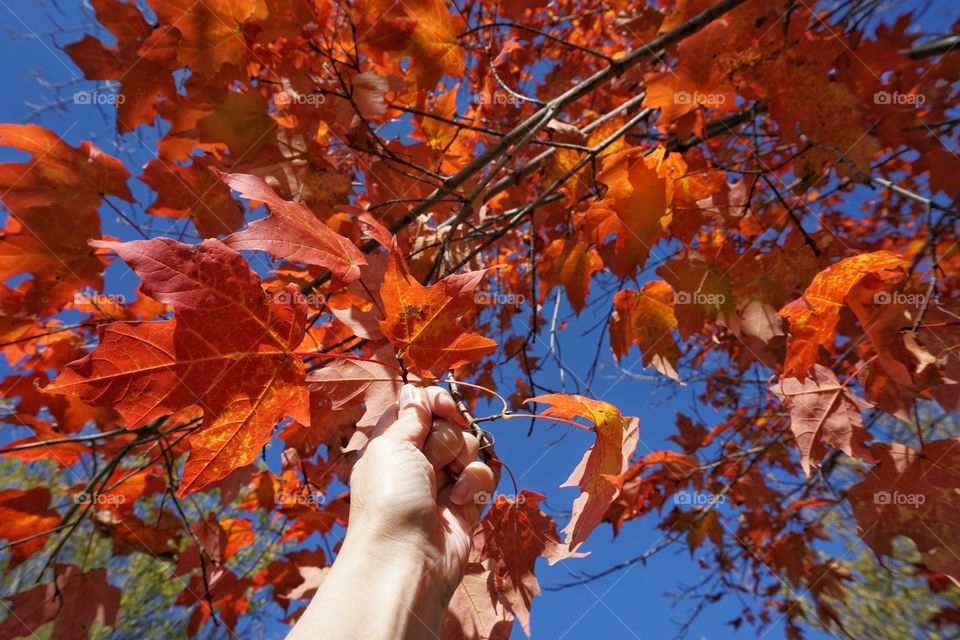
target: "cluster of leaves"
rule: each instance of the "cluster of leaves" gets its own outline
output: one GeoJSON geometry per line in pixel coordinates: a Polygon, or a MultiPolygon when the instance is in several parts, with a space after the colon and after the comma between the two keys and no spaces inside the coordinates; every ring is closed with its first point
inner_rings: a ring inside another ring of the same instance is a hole
{"type": "Polygon", "coordinates": [[[960,579],[956,547],[960,435],[926,439],[918,411],[960,410],[960,253],[957,249],[957,78],[960,58],[936,43],[920,42],[909,13],[876,25],[876,2],[847,0],[832,10],[778,0],[554,2],[323,0],[91,0],[109,42],[89,34],[64,48],[88,79],[117,83],[116,128],[125,137],[162,122],[152,159],[135,178],[158,194],[151,205],[133,197],[131,167],[87,141],[75,147],[38,125],[0,125],[0,143],[31,155],[27,162],[0,165],[0,191],[8,216],[0,245],[0,341],[12,373],[2,382],[10,422],[31,432],[0,451],[25,465],[51,460],[83,479],[61,487],[10,488],[0,493],[0,534],[9,552],[8,568],[41,559],[41,583],[10,596],[0,636],[17,638],[52,624],[54,638],[72,638],[117,621],[121,595],[104,566],[64,555],[72,535],[112,538],[112,555],[153,554],[184,582],[175,604],[189,610],[191,635],[211,620],[232,629],[250,609],[250,592],[268,590],[292,620],[322,578],[347,518],[348,494],[337,493],[368,433],[405,380],[434,385],[453,375],[472,421],[483,389],[503,399],[504,412],[476,420],[508,419],[525,400],[549,406],[534,417],[590,430],[594,441],[567,482],[581,489],[562,532],[529,489],[492,504],[476,534],[472,562],[443,627],[444,638],[507,638],[516,620],[529,634],[536,560],[575,558],[593,530],[654,514],[664,542],[609,570],[631,566],[678,539],[709,552],[702,598],[745,595],[735,626],[784,620],[789,633],[800,634],[802,588],[825,627],[836,623],[849,573],[815,547],[831,535],[821,512],[848,499],[863,539],[880,556],[891,555],[896,536],[911,538],[931,589],[960,579]],[[601,399],[556,392],[535,349],[546,332],[552,346],[565,326],[544,316],[543,302],[563,290],[574,315],[593,308],[605,316],[599,346],[623,360],[638,346],[643,361],[672,385],[692,384],[699,404],[721,416],[709,428],[698,416],[678,415],[672,450],[638,452],[639,422],[601,399]],[[138,294],[128,303],[104,295],[104,268],[116,255],[140,278],[138,294]],[[288,547],[271,562],[240,564],[238,557],[265,525],[288,547]],[[173,240],[141,224],[151,216],[189,222],[191,236],[173,240]],[[858,477],[836,493],[828,479],[840,454],[859,462],[858,477]],[[731,513],[676,500],[688,492],[705,492],[732,505],[731,513]],[[103,207],[124,219],[130,242],[103,235],[103,207]],[[285,447],[279,472],[255,463],[275,436],[285,447]],[[913,427],[909,439],[884,441],[881,414],[913,427]],[[507,381],[497,371],[504,361],[519,361],[523,375],[507,381]],[[513,295],[525,304],[481,305],[490,296],[513,295]],[[237,502],[242,514],[225,518],[215,506],[237,502]]]}

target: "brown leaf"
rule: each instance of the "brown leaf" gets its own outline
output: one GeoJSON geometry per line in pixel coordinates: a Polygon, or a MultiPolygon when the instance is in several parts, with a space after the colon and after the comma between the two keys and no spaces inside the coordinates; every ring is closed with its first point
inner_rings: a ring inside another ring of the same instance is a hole
{"type": "Polygon", "coordinates": [[[846,385],[841,385],[835,374],[828,368],[816,364],[803,383],[796,378],[784,378],[770,390],[777,395],[790,414],[791,428],[800,450],[802,467],[809,478],[812,468],[826,453],[826,445],[839,449],[848,455],[870,461],[871,457],[865,445],[872,437],[863,426],[861,411],[870,407],[870,404],[856,397],[846,385]]]}

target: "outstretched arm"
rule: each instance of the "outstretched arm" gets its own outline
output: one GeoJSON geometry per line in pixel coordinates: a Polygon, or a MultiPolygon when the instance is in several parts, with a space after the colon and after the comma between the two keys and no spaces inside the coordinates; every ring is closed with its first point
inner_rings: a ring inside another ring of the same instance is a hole
{"type": "Polygon", "coordinates": [[[473,531],[483,507],[475,499],[479,492],[492,492],[497,481],[489,466],[477,461],[479,444],[476,437],[462,429],[463,420],[450,394],[438,387],[422,388],[404,384],[395,407],[383,415],[351,476],[351,500],[348,530],[340,552],[307,609],[290,634],[287,640],[400,639],[436,638],[447,604],[463,575],[469,555],[473,531]]]}

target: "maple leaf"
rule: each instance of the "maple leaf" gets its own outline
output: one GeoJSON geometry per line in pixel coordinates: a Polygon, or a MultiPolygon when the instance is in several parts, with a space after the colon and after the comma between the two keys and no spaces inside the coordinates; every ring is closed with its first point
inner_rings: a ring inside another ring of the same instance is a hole
{"type": "Polygon", "coordinates": [[[170,511],[161,511],[151,517],[148,524],[130,512],[121,517],[109,510],[96,510],[92,515],[93,524],[100,535],[113,538],[113,555],[118,556],[130,555],[135,552],[148,553],[163,560],[172,560],[178,555],[182,538],[181,531],[182,521],[170,511]]]}
{"type": "Polygon", "coordinates": [[[200,157],[195,157],[192,164],[185,166],[170,164],[158,159],[149,161],[139,179],[157,193],[157,199],[146,209],[147,213],[168,218],[192,220],[200,235],[206,238],[234,232],[243,224],[244,214],[242,206],[232,198],[230,191],[210,169],[210,161],[200,157]]]}
{"type": "Polygon", "coordinates": [[[554,239],[544,251],[537,268],[544,283],[540,290],[541,305],[548,291],[554,286],[563,284],[571,306],[577,314],[584,308],[589,290],[590,279],[593,273],[602,270],[604,264],[596,251],[583,242],[569,238],[554,239]]]}
{"type": "Polygon", "coordinates": [[[402,256],[395,250],[391,255],[380,291],[385,319],[379,321],[380,330],[413,364],[423,377],[435,377],[434,373],[475,362],[496,350],[497,342],[465,328],[463,319],[475,306],[473,293],[486,271],[477,271],[448,276],[432,286],[424,286],[412,277],[402,256]]]}
{"type": "Polygon", "coordinates": [[[36,535],[54,529],[62,521],[56,511],[50,509],[51,493],[46,487],[37,487],[29,490],[11,489],[0,492],[0,537],[11,542],[37,536],[11,548],[11,557],[8,569],[15,568],[44,546],[48,535],[36,535]]]}
{"type": "Polygon", "coordinates": [[[308,375],[307,380],[313,391],[322,394],[330,399],[334,410],[343,409],[362,400],[365,406],[364,414],[357,423],[357,428],[372,428],[384,412],[395,404],[403,379],[398,371],[379,362],[348,359],[337,359],[308,375]]]}
{"type": "Polygon", "coordinates": [[[497,499],[481,522],[483,537],[480,548],[483,556],[495,560],[494,580],[496,591],[502,593],[507,610],[515,616],[526,634],[530,636],[530,609],[532,598],[541,594],[538,581],[534,575],[534,565],[537,558],[544,557],[553,563],[570,555],[566,547],[559,538],[554,521],[543,513],[538,506],[544,496],[524,489],[513,499],[497,499]]]}
{"type": "Polygon", "coordinates": [[[453,124],[457,109],[456,98],[460,86],[458,83],[448,91],[438,96],[431,110],[436,117],[422,117],[418,123],[427,144],[436,149],[448,149],[460,132],[460,128],[453,124]]]}
{"type": "Polygon", "coordinates": [[[669,284],[675,293],[673,309],[676,317],[681,338],[686,339],[701,332],[707,319],[717,319],[721,314],[734,309],[729,271],[719,261],[692,250],[668,261],[656,271],[669,284]]]}
{"type": "Polygon", "coordinates": [[[619,360],[630,351],[634,343],[640,346],[644,367],[652,365],[656,370],[673,379],[679,381],[676,365],[681,354],[672,334],[677,325],[673,304],[673,291],[665,281],[658,280],[645,283],[642,291],[626,290],[618,292],[614,297],[614,312],[611,317],[610,328],[610,342],[615,357],[619,360]]]}
{"type": "MultiPolygon", "coordinates": [[[[439,633],[440,640],[508,640],[512,630],[514,618],[510,611],[491,594],[495,593],[494,570],[478,562],[470,562],[466,572],[451,599],[439,633]]],[[[493,564],[490,560],[485,564],[493,564]]]]}
{"type": "Polygon", "coordinates": [[[326,268],[346,283],[356,281],[360,276],[360,267],[367,264],[362,252],[348,239],[329,228],[304,205],[283,200],[262,179],[252,175],[234,174],[222,174],[223,181],[245,198],[266,204],[272,213],[268,218],[251,223],[246,230],[233,234],[224,240],[225,244],[237,250],[260,250],[268,252],[276,259],[285,259],[326,268]]]}
{"type": "MultiPolygon", "coordinates": [[[[596,164],[591,162],[588,166],[577,169],[577,165],[585,158],[585,152],[574,148],[557,147],[549,164],[545,169],[543,178],[548,184],[555,181],[568,182],[563,188],[571,203],[575,202],[588,190],[594,188],[595,182],[596,164]],[[573,178],[568,181],[564,179],[568,172],[573,172],[573,178]]],[[[573,125],[554,119],[549,122],[546,128],[553,142],[568,145],[575,145],[579,147],[590,147],[603,141],[611,132],[604,127],[598,128],[588,135],[573,125]]],[[[596,157],[599,159],[621,151],[628,146],[621,140],[596,157]]]]}
{"type": "Polygon", "coordinates": [[[698,33],[680,44],[677,54],[678,61],[676,69],[644,75],[647,91],[643,106],[661,109],[657,125],[661,126],[674,122],[686,115],[695,113],[698,117],[692,126],[684,127],[680,138],[687,138],[686,131],[701,136],[703,122],[702,113],[696,113],[705,107],[727,112],[736,109],[736,94],[733,88],[725,79],[725,58],[728,51],[729,38],[736,36],[727,20],[717,20],[698,33]]]}
{"type": "Polygon", "coordinates": [[[227,148],[231,156],[241,158],[255,155],[275,140],[277,135],[277,124],[268,111],[268,102],[259,92],[253,91],[238,92],[230,91],[216,101],[214,111],[197,120],[195,128],[178,134],[184,137],[197,137],[200,143],[219,149],[227,148]]]}
{"type": "MultiPolygon", "coordinates": [[[[141,470],[133,469],[117,469],[107,479],[104,490],[97,492],[97,498],[100,502],[95,504],[97,509],[108,510],[124,516],[133,512],[137,499],[144,499],[165,491],[167,487],[167,476],[157,472],[152,466],[141,470]]],[[[79,484],[74,487],[75,495],[83,494],[85,485],[79,484]]]]}
{"type": "Polygon", "coordinates": [[[107,571],[103,569],[84,572],[72,565],[56,564],[54,581],[36,586],[30,589],[5,598],[11,603],[10,607],[16,614],[7,616],[0,625],[0,637],[13,638],[24,636],[36,637],[36,632],[47,623],[54,621],[52,631],[49,636],[51,640],[85,640],[90,636],[94,622],[109,625],[115,624],[119,610],[121,590],[107,582],[107,571]]]}
{"type": "MultiPolygon", "coordinates": [[[[916,360],[930,362],[931,355],[942,369],[942,382],[931,390],[931,394],[945,411],[960,411],[960,357],[955,346],[960,343],[960,327],[954,321],[959,310],[956,304],[950,307],[938,302],[937,307],[926,315],[931,319],[920,328],[920,336],[927,352],[923,353],[923,349],[917,346],[909,347],[916,360]]],[[[905,341],[908,336],[904,335],[905,341]]]]}
{"type": "Polygon", "coordinates": [[[561,486],[578,486],[583,493],[573,503],[571,519],[564,531],[565,541],[571,552],[575,552],[587,537],[602,520],[607,510],[620,493],[622,482],[622,476],[629,466],[629,459],[639,442],[639,420],[634,417],[625,417],[611,404],[577,395],[549,394],[529,399],[525,402],[545,403],[552,405],[541,415],[562,417],[568,419],[579,417],[586,419],[594,425],[596,440],[566,481],[561,486]]]}
{"type": "Polygon", "coordinates": [[[16,214],[26,214],[31,208],[49,206],[86,210],[99,206],[104,195],[112,195],[134,203],[134,199],[126,184],[130,174],[120,161],[102,151],[91,142],[83,142],[76,148],[70,146],[52,131],[37,125],[1,124],[0,129],[0,141],[5,146],[16,148],[32,155],[31,161],[25,164],[13,163],[0,165],[0,184],[4,189],[4,204],[16,214]]]}
{"type": "Polygon", "coordinates": [[[316,22],[321,9],[309,4],[304,3],[299,0],[265,0],[270,18],[256,25],[261,29],[257,36],[258,41],[272,42],[281,38],[293,40],[299,35],[305,26],[316,22]]]}
{"type": "Polygon", "coordinates": [[[619,277],[633,277],[636,269],[644,265],[654,244],[661,238],[670,220],[669,205],[672,192],[671,183],[658,174],[657,167],[662,158],[662,149],[645,157],[645,149],[634,147],[612,155],[604,160],[602,169],[596,178],[609,187],[603,198],[592,205],[584,215],[584,236],[602,248],[600,252],[605,264],[619,277]],[[604,242],[609,235],[617,236],[612,244],[605,246],[604,242]]]}
{"type": "Polygon", "coordinates": [[[287,414],[303,424],[310,424],[303,365],[292,352],[303,338],[306,306],[295,287],[288,287],[284,301],[268,303],[257,277],[240,255],[213,238],[196,247],[163,238],[149,241],[97,243],[118,253],[142,279],[142,293],[171,306],[176,314],[173,320],[135,324],[113,323],[103,329],[96,351],[66,367],[43,391],[75,394],[90,405],[116,408],[130,430],[190,406],[200,405],[205,415],[202,428],[190,436],[191,454],[185,466],[180,496],[196,490],[253,461],[268,440],[277,421],[287,414]]]}
{"type": "Polygon", "coordinates": [[[288,553],[264,567],[253,579],[255,587],[269,585],[274,587],[272,598],[286,610],[292,598],[291,593],[304,597],[310,597],[326,573],[327,563],[324,552],[320,549],[308,550],[304,549],[288,553]]]}
{"type": "Polygon", "coordinates": [[[205,605],[206,598],[219,610],[219,616],[230,633],[234,635],[239,616],[250,610],[250,600],[245,596],[252,582],[250,578],[239,579],[234,572],[218,566],[206,575],[194,574],[187,585],[177,597],[176,604],[193,608],[186,630],[189,637],[195,636],[200,628],[210,618],[211,608],[205,605]]]}
{"type": "Polygon", "coordinates": [[[63,48],[88,79],[117,81],[121,83],[121,89],[114,101],[117,107],[117,131],[123,135],[140,125],[153,123],[157,113],[156,102],[161,97],[172,100],[177,93],[171,72],[172,55],[167,60],[159,56],[159,51],[151,40],[155,27],[147,22],[135,3],[116,0],[91,0],[98,22],[105,26],[116,39],[116,46],[111,47],[87,33],[81,40],[63,48]],[[140,54],[141,47],[150,52],[150,59],[140,54]]]}
{"type": "Polygon", "coordinates": [[[821,459],[826,453],[826,444],[847,454],[869,460],[870,456],[864,444],[872,438],[863,425],[861,411],[870,407],[870,404],[856,397],[845,384],[841,385],[832,369],[816,364],[805,381],[792,377],[783,378],[780,383],[770,389],[781,401],[790,414],[791,428],[801,453],[801,465],[809,478],[814,461],[821,459]]]}
{"type": "MultiPolygon", "coordinates": [[[[850,162],[861,170],[869,171],[871,158],[878,148],[873,136],[864,134],[875,123],[863,111],[847,85],[832,78],[835,61],[850,49],[841,39],[832,36],[817,37],[795,22],[791,25],[789,38],[797,44],[775,52],[767,63],[751,67],[746,74],[760,94],[767,97],[770,112],[785,139],[799,142],[801,137],[835,147],[850,162]]],[[[809,178],[820,175],[822,165],[837,165],[840,171],[850,173],[850,169],[830,150],[813,149],[798,162],[797,174],[809,178]]]]}
{"type": "Polygon", "coordinates": [[[298,567],[298,571],[302,578],[302,582],[283,596],[288,600],[294,600],[310,598],[314,595],[329,570],[329,567],[316,567],[305,566],[298,567]]]}
{"type": "Polygon", "coordinates": [[[58,311],[78,288],[86,286],[99,290],[102,284],[103,263],[85,242],[87,238],[100,236],[100,218],[97,210],[107,194],[135,202],[125,182],[131,176],[118,160],[104,153],[90,142],[82,142],[78,148],[70,147],[51,131],[38,125],[0,125],[0,145],[17,148],[33,156],[29,163],[0,163],[0,197],[11,214],[0,241],[0,281],[26,273],[33,275],[27,298],[27,312],[41,314],[58,311]],[[58,224],[63,210],[71,213],[71,225],[58,224]]]}
{"type": "Polygon", "coordinates": [[[211,76],[217,73],[224,64],[231,64],[240,69],[248,51],[245,32],[246,25],[268,18],[268,8],[263,0],[204,0],[201,4],[188,0],[150,0],[149,3],[161,24],[173,25],[181,33],[182,39],[177,48],[177,59],[182,65],[190,68],[192,72],[205,76],[211,76]]]}
{"type": "MultiPolygon", "coordinates": [[[[832,446],[879,463],[851,495],[862,534],[882,556],[898,534],[914,537],[927,565],[917,574],[939,592],[960,567],[950,550],[956,517],[954,440],[913,451],[901,445],[865,445],[872,435],[903,433],[881,418],[866,432],[861,408],[914,422],[914,408],[931,414],[920,435],[950,426],[940,414],[960,409],[960,314],[955,212],[957,160],[950,152],[960,63],[908,13],[888,23],[847,29],[841,14],[780,0],[695,0],[617,5],[558,32],[561,10],[544,0],[489,3],[490,15],[443,0],[358,0],[348,3],[277,0],[89,0],[101,28],[64,49],[97,88],[87,95],[122,133],[155,123],[162,136],[139,141],[149,158],[134,201],[124,165],[87,143],[72,147],[41,127],[1,126],[2,141],[28,160],[0,166],[0,194],[7,216],[0,239],[0,346],[11,369],[0,384],[9,422],[27,431],[8,438],[0,455],[13,470],[49,458],[43,488],[0,491],[0,543],[39,535],[9,549],[10,564],[36,558],[60,516],[50,505],[68,505],[94,468],[104,470],[98,502],[82,512],[88,526],[64,529],[61,556],[94,547],[118,556],[151,552],[190,580],[180,594],[136,613],[146,630],[171,606],[188,607],[185,636],[238,629],[267,589],[291,620],[327,574],[328,553],[298,549],[248,575],[232,569],[238,554],[257,545],[261,523],[283,524],[280,543],[335,550],[347,522],[350,494],[333,495],[349,472],[374,421],[394,403],[401,378],[423,383],[457,364],[469,407],[491,391],[518,405],[556,368],[533,344],[545,316],[535,303],[528,318],[517,305],[479,306],[478,270],[493,270],[500,290],[533,293],[539,306],[562,286],[574,314],[551,327],[555,344],[606,327],[618,361],[639,347],[643,363],[679,379],[681,362],[706,382],[697,398],[715,425],[680,417],[660,435],[679,450],[651,452],[629,465],[637,423],[605,403],[557,394],[545,419],[593,425],[596,441],[571,477],[578,497],[562,536],[527,493],[491,505],[441,631],[445,638],[507,638],[516,618],[529,633],[537,557],[553,562],[579,548],[602,520],[621,528],[640,516],[693,551],[709,544],[719,585],[750,575],[758,587],[734,627],[771,608],[786,612],[788,633],[804,625],[795,592],[805,591],[823,627],[842,619],[845,590],[860,588],[845,569],[820,557],[817,546],[846,543],[816,515],[834,501],[816,485],[800,498],[782,490],[792,471],[809,473],[832,446]],[[101,209],[110,234],[155,234],[166,222],[146,215],[190,219],[201,237],[230,237],[195,250],[157,240],[134,261],[150,297],[126,302],[100,296],[111,246],[101,242],[101,209]],[[161,496],[169,487],[169,459],[186,459],[181,493],[207,488],[198,508],[177,514],[161,496]],[[683,490],[725,492],[738,530],[727,529],[723,511],[669,504],[683,490]],[[280,471],[256,470],[251,460],[282,420],[280,471]],[[250,249],[272,274],[261,281],[235,253],[250,249]],[[306,306],[297,291],[322,280],[323,303],[306,306]],[[759,365],[782,373],[770,393],[755,381],[759,365]],[[270,212],[241,232],[245,211],[262,203],[270,212]],[[488,356],[494,346],[494,336],[522,374],[488,356]],[[470,272],[437,282],[433,275],[446,264],[470,272]],[[847,183],[871,187],[869,200],[860,199],[847,183]],[[791,426],[801,454],[781,442],[791,426]],[[734,553],[742,539],[761,553],[734,553]],[[41,393],[65,383],[70,396],[41,393]],[[302,357],[318,368],[307,381],[302,357]]],[[[19,632],[73,639],[90,635],[97,585],[130,586],[122,572],[94,580],[87,600],[78,587],[26,592],[0,626],[0,638],[19,632]]],[[[932,619],[937,624],[958,619],[952,609],[932,619]]]]}
{"type": "Polygon", "coordinates": [[[876,252],[859,254],[838,262],[817,274],[804,293],[803,297],[790,303],[780,310],[779,314],[790,322],[790,333],[783,375],[794,377],[802,381],[819,358],[819,347],[832,351],[837,324],[847,295],[867,277],[887,279],[899,277],[902,273],[903,258],[889,251],[876,252]]]}
{"type": "Polygon", "coordinates": [[[443,0],[408,0],[402,3],[385,0],[365,0],[356,6],[354,20],[360,27],[361,43],[381,51],[406,55],[410,57],[410,68],[421,88],[434,87],[442,75],[461,76],[465,65],[465,51],[458,39],[465,29],[465,23],[458,13],[450,11],[443,0]]]}
{"type": "MultiPolygon", "coordinates": [[[[310,384],[310,403],[311,423],[308,427],[291,421],[279,434],[288,448],[293,448],[302,459],[310,459],[318,446],[325,445],[331,450],[339,450],[347,444],[361,420],[363,413],[359,408],[344,405],[334,410],[331,395],[327,394],[321,385],[310,384]]],[[[307,383],[311,382],[312,373],[307,375],[307,383]]]]}
{"type": "Polygon", "coordinates": [[[389,89],[389,83],[387,78],[379,75],[372,71],[367,71],[354,75],[351,79],[352,97],[362,115],[368,117],[386,113],[388,108],[384,95],[389,89]]]}
{"type": "Polygon", "coordinates": [[[0,454],[5,457],[15,458],[25,462],[31,462],[41,460],[52,460],[63,469],[77,463],[88,450],[81,443],[73,442],[62,442],[20,450],[15,450],[19,445],[34,444],[52,440],[63,440],[64,432],[56,429],[48,422],[26,415],[18,415],[16,419],[32,429],[35,435],[12,441],[6,445],[11,451],[0,454]]]}
{"type": "MultiPolygon", "coordinates": [[[[943,381],[938,364],[946,364],[951,356],[951,349],[943,350],[948,344],[956,343],[956,336],[941,336],[919,331],[915,333],[911,330],[921,311],[916,304],[907,304],[900,301],[930,300],[930,293],[909,292],[910,282],[897,285],[898,290],[888,291],[884,282],[879,290],[869,287],[865,282],[849,293],[845,301],[863,328],[868,340],[861,343],[862,348],[873,347],[876,363],[867,370],[864,383],[868,399],[877,401],[879,407],[905,421],[911,421],[907,410],[926,389],[934,387],[943,381]],[[922,338],[932,338],[928,346],[922,338]]],[[[932,324],[937,331],[953,333],[950,313],[943,313],[936,302],[923,313],[924,324],[932,324]]],[[[894,281],[899,279],[895,272],[894,281]]]]}
{"type": "Polygon", "coordinates": [[[860,536],[880,558],[893,555],[893,541],[902,534],[912,539],[920,552],[923,562],[930,570],[944,573],[960,586],[960,561],[955,553],[955,539],[960,528],[960,496],[957,491],[960,481],[960,438],[950,438],[926,443],[919,452],[899,443],[876,443],[870,449],[878,461],[862,481],[848,489],[847,496],[851,503],[860,536]]]}

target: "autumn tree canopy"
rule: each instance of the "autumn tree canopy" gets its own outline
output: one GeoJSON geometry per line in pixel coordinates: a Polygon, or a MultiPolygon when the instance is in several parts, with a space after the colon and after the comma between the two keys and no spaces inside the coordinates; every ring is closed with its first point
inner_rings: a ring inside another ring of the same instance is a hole
{"type": "MultiPolygon", "coordinates": [[[[960,584],[960,258],[958,250],[960,24],[924,31],[908,7],[858,0],[807,3],[782,0],[458,0],[91,0],[98,28],[57,36],[89,84],[72,101],[98,104],[115,120],[117,148],[65,141],[66,134],[31,123],[0,124],[0,143],[25,159],[0,165],[0,194],[6,217],[0,243],[0,339],[5,359],[0,536],[7,573],[21,576],[5,601],[0,637],[88,638],[150,611],[122,596],[129,566],[143,558],[161,563],[178,586],[153,610],[178,609],[191,636],[233,630],[262,598],[276,602],[294,621],[335,556],[347,519],[349,471],[371,428],[405,381],[451,388],[502,481],[475,536],[473,561],[444,621],[443,638],[501,638],[537,630],[538,559],[568,564],[573,588],[636,565],[674,543],[699,553],[705,582],[694,596],[706,605],[734,593],[733,627],[781,625],[798,638],[806,616],[836,630],[852,574],[831,556],[857,533],[881,563],[909,543],[918,584],[938,595],[960,584]],[[510,470],[524,461],[497,453],[498,432],[550,428],[583,442],[582,462],[562,472],[578,498],[553,507],[510,470]],[[647,375],[694,398],[679,406],[666,449],[645,445],[644,399],[614,407],[595,374],[598,361],[623,362],[639,354],[647,375]],[[597,575],[576,569],[603,529],[624,537],[630,526],[660,529],[662,538],[597,575]],[[569,340],[597,344],[593,368],[570,368],[561,356],[569,340]],[[146,146],[149,162],[132,163],[123,145],[146,146]],[[827,526],[826,512],[849,513],[846,528],[827,526]]],[[[960,611],[946,603],[925,625],[956,625],[960,611]]]]}

